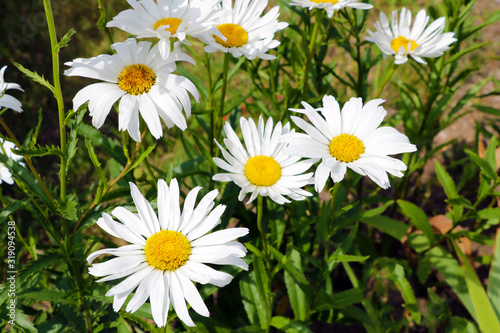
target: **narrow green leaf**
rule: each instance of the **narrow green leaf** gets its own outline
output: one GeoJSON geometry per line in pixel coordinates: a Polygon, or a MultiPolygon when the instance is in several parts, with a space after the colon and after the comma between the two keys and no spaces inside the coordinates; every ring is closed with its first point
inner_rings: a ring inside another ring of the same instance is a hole
{"type": "Polygon", "coordinates": [[[409,228],[409,226],[401,222],[385,216],[380,215],[361,219],[362,222],[368,225],[372,226],[389,235],[396,239],[401,241],[404,236],[409,228]]]}
{"type": "Polygon", "coordinates": [[[1,225],[7,220],[9,215],[10,215],[18,209],[23,206],[30,202],[30,198],[22,200],[17,200],[13,203],[4,208],[0,211],[0,225],[1,225]]]}
{"type": "Polygon", "coordinates": [[[266,260],[266,258],[265,254],[256,247],[250,243],[248,243],[248,242],[244,244],[246,248],[259,257],[264,260],[266,260]]]}
{"type": "Polygon", "coordinates": [[[490,164],[485,160],[481,158],[475,153],[469,149],[465,149],[465,152],[473,162],[479,166],[482,175],[490,179],[491,180],[496,180],[498,176],[493,168],[491,168],[490,164]]]}
{"type": "Polygon", "coordinates": [[[68,138],[67,149],[67,172],[71,166],[71,162],[76,153],[77,149],[78,139],[78,130],[80,125],[87,110],[87,108],[83,107],[77,112],[76,118],[72,121],[71,128],[68,138]]]}
{"type": "Polygon", "coordinates": [[[20,148],[16,150],[12,151],[17,155],[28,157],[40,157],[49,155],[53,155],[58,156],[62,158],[64,157],[64,153],[57,147],[53,146],[51,147],[47,147],[25,148],[20,148]]]}
{"type": "Polygon", "coordinates": [[[449,253],[439,246],[436,246],[425,253],[425,256],[443,277],[448,285],[450,286],[474,319],[477,321],[476,313],[469,293],[467,289],[463,270],[455,258],[449,253]]]}
{"type": "Polygon", "coordinates": [[[151,146],[149,146],[146,150],[142,152],[138,158],[136,158],[136,159],[129,169],[128,171],[132,170],[141,164],[143,160],[155,149],[156,145],[156,143],[151,146]]]}
{"type": "Polygon", "coordinates": [[[417,228],[422,231],[432,245],[434,241],[434,235],[432,227],[424,211],[420,208],[412,203],[402,200],[398,200],[397,202],[402,211],[403,211],[404,215],[408,217],[413,225],[417,228]]]}
{"type": "Polygon", "coordinates": [[[496,315],[483,287],[474,269],[467,258],[456,244],[453,243],[456,253],[461,259],[464,276],[471,300],[477,316],[476,320],[482,332],[500,332],[500,323],[499,319],[496,315]]]}
{"type": "MultiPolygon", "coordinates": [[[[303,321],[306,319],[307,311],[310,306],[305,294],[295,282],[288,271],[284,271],[284,278],[291,306],[296,320],[303,321]]],[[[298,271],[303,273],[303,269],[301,257],[298,251],[292,250],[289,258],[293,262],[294,266],[298,269],[298,271]]]]}
{"type": "Polygon", "coordinates": [[[54,47],[55,52],[59,52],[60,49],[66,47],[71,39],[71,38],[76,32],[75,30],[71,28],[61,39],[54,47]]]}
{"type": "Polygon", "coordinates": [[[301,323],[292,319],[280,316],[276,316],[274,317],[273,317],[270,324],[281,331],[288,333],[308,333],[312,332],[308,327],[301,323]]]}
{"type": "Polygon", "coordinates": [[[38,136],[41,126],[43,117],[42,108],[40,108],[38,112],[38,121],[33,134],[30,140],[30,144],[29,147],[33,149],[36,144],[38,136]]]}
{"type": "Polygon", "coordinates": [[[75,298],[71,296],[72,292],[63,291],[59,290],[51,289],[42,289],[38,290],[31,290],[23,291],[15,295],[23,298],[32,299],[34,300],[41,301],[41,300],[53,303],[54,302],[56,303],[76,305],[79,303],[75,298]]]}
{"type": "Polygon", "coordinates": [[[98,177],[104,185],[107,184],[107,178],[105,173],[102,168],[94,149],[94,147],[91,141],[86,136],[85,139],[85,143],[89,157],[92,163],[96,169],[98,177]]]}
{"type": "Polygon", "coordinates": [[[10,158],[4,154],[0,154],[0,161],[4,166],[8,168],[12,175],[20,181],[36,196],[42,200],[46,207],[48,207],[51,211],[55,212],[55,206],[47,196],[42,187],[36,178],[24,167],[10,158]]]}
{"type": "Polygon", "coordinates": [[[494,207],[496,208],[486,208],[477,212],[477,214],[479,217],[479,218],[488,220],[491,219],[500,219],[500,208],[498,207],[494,207]]]}
{"type": "Polygon", "coordinates": [[[493,136],[486,150],[485,159],[494,171],[495,170],[497,169],[496,160],[496,156],[497,140],[495,136],[493,136]]]}
{"type": "Polygon", "coordinates": [[[455,184],[453,180],[449,174],[441,164],[437,161],[435,163],[435,169],[438,180],[441,184],[443,187],[448,198],[452,199],[458,197],[458,193],[455,184]]]}
{"type": "Polygon", "coordinates": [[[55,95],[55,89],[44,77],[39,75],[38,73],[34,72],[31,71],[22,66],[21,64],[14,62],[13,64],[24,74],[33,80],[33,81],[38,83],[47,88],[55,95]]]}
{"type": "Polygon", "coordinates": [[[491,115],[495,116],[500,117],[500,109],[488,106],[482,105],[474,105],[472,106],[478,110],[478,111],[491,115]]]}
{"type": "Polygon", "coordinates": [[[449,64],[455,61],[456,61],[463,56],[474,51],[490,44],[492,43],[490,42],[484,42],[486,43],[477,44],[463,50],[455,54],[448,59],[446,61],[445,65],[449,64]]]}
{"type": "Polygon", "coordinates": [[[495,241],[493,256],[488,280],[487,293],[497,317],[500,318],[500,232],[497,230],[495,241]]]}
{"type": "Polygon", "coordinates": [[[78,129],[78,132],[81,136],[86,137],[91,141],[94,147],[98,147],[104,151],[108,157],[113,159],[117,162],[122,166],[126,166],[127,160],[124,154],[121,146],[111,139],[105,136],[100,132],[91,126],[81,123],[78,129]]]}
{"type": "Polygon", "coordinates": [[[332,261],[345,262],[363,262],[370,258],[370,256],[357,256],[344,254],[340,255],[334,253],[328,258],[328,262],[332,261]]]}

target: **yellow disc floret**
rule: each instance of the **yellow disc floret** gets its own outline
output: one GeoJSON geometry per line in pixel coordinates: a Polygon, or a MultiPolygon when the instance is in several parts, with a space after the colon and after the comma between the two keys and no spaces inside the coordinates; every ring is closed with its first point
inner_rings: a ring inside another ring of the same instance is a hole
{"type": "Polygon", "coordinates": [[[124,68],[118,78],[118,84],[121,89],[133,95],[138,95],[149,92],[149,91],[156,81],[156,76],[152,69],[142,64],[133,64],[135,65],[130,65],[124,68]]]}
{"type": "Polygon", "coordinates": [[[152,266],[163,271],[174,271],[185,264],[188,260],[191,253],[191,247],[190,243],[185,236],[178,232],[170,230],[162,230],[154,234],[147,239],[144,250],[147,262],[152,266]]]}
{"type": "Polygon", "coordinates": [[[170,26],[167,28],[165,28],[165,31],[169,31],[173,36],[177,31],[177,29],[182,22],[182,20],[178,18],[172,17],[168,17],[170,18],[163,18],[156,22],[153,28],[156,30],[160,27],[163,26],[170,26]]]}
{"type": "Polygon", "coordinates": [[[337,4],[339,0],[309,0],[315,3],[326,3],[337,4]]]}
{"type": "Polygon", "coordinates": [[[247,178],[251,183],[257,186],[271,186],[275,184],[281,177],[281,167],[279,163],[275,161],[273,157],[260,155],[252,157],[246,162],[244,171],[247,178]]]}
{"type": "Polygon", "coordinates": [[[357,160],[365,151],[365,147],[362,141],[356,137],[352,135],[348,134],[342,134],[334,138],[333,138],[329,146],[329,150],[331,155],[339,161],[348,163],[357,160]]]}
{"type": "Polygon", "coordinates": [[[240,47],[244,45],[248,42],[248,33],[239,25],[231,23],[224,23],[226,24],[221,24],[216,27],[221,33],[228,40],[224,41],[216,35],[213,35],[216,40],[216,42],[227,48],[236,47],[240,47]]]}
{"type": "Polygon", "coordinates": [[[412,51],[416,49],[419,45],[414,41],[401,36],[398,37],[392,40],[391,44],[391,48],[398,54],[398,50],[402,47],[404,47],[406,53],[407,52],[412,51]],[[411,41],[410,48],[410,50],[408,50],[408,45],[411,41]]]}

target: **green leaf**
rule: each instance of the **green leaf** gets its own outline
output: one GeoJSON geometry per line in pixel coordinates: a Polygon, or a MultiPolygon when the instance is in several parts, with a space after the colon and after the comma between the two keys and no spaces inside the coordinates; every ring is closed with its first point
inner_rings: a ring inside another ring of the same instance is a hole
{"type": "Polygon", "coordinates": [[[55,89],[44,77],[39,75],[38,73],[30,71],[21,65],[15,62],[13,64],[24,74],[36,82],[47,88],[55,95],[55,89]]]}
{"type": "Polygon", "coordinates": [[[498,176],[495,171],[490,165],[487,161],[481,158],[475,153],[469,149],[465,149],[465,152],[474,163],[478,165],[481,171],[481,174],[491,180],[496,180],[498,176]]]}
{"type": "Polygon", "coordinates": [[[132,170],[138,166],[155,148],[156,147],[156,143],[147,148],[146,150],[142,152],[138,158],[136,158],[134,162],[128,170],[128,171],[132,170]]]}
{"type": "Polygon", "coordinates": [[[54,47],[54,51],[57,53],[61,50],[59,49],[66,47],[71,39],[72,36],[76,33],[74,29],[71,28],[61,39],[54,47]]]}
{"type": "MultiPolygon", "coordinates": [[[[284,278],[291,306],[294,314],[294,318],[300,321],[304,321],[306,319],[307,311],[310,306],[305,294],[300,287],[296,284],[288,271],[284,271],[284,278]]],[[[303,270],[301,257],[298,251],[292,250],[290,254],[290,259],[298,270],[303,273],[303,270]]],[[[271,325],[276,326],[271,323],[271,325]]]]}
{"type": "Polygon", "coordinates": [[[500,318],[500,232],[496,232],[495,242],[493,256],[490,270],[487,289],[487,293],[497,318],[500,318]]]}
{"type": "Polygon", "coordinates": [[[400,241],[401,241],[406,234],[409,228],[409,226],[401,222],[385,216],[379,215],[377,216],[363,218],[361,221],[366,224],[376,228],[385,233],[400,241]]]}
{"type": "Polygon", "coordinates": [[[415,227],[423,232],[423,233],[427,238],[431,245],[434,241],[434,233],[429,221],[424,211],[420,208],[412,203],[402,200],[398,200],[397,202],[399,206],[402,210],[405,216],[407,216],[415,227]]]}
{"type": "Polygon", "coordinates": [[[58,147],[52,146],[51,147],[47,147],[27,148],[20,148],[12,151],[17,155],[28,157],[40,157],[50,155],[55,155],[64,158],[64,154],[58,147]]]}
{"type": "Polygon", "coordinates": [[[486,43],[477,44],[458,52],[446,60],[446,61],[445,65],[449,64],[455,61],[456,61],[463,56],[474,51],[490,44],[492,43],[490,42],[484,42],[486,43]]]}
{"type": "Polygon", "coordinates": [[[101,30],[107,29],[106,28],[106,11],[105,7],[102,2],[102,0],[98,0],[98,7],[100,15],[100,16],[97,22],[97,27],[101,30]]]}
{"type": "Polygon", "coordinates": [[[37,301],[41,301],[41,300],[49,302],[59,304],[57,303],[66,304],[77,305],[78,303],[77,299],[72,296],[72,292],[64,291],[53,289],[43,289],[39,290],[30,290],[21,292],[16,295],[22,298],[32,299],[37,301]]]}
{"type": "Polygon", "coordinates": [[[75,223],[78,219],[77,212],[77,208],[79,204],[75,194],[71,194],[71,195],[67,197],[66,202],[63,203],[59,201],[57,203],[57,207],[56,207],[61,216],[66,219],[71,221],[75,221],[75,223]]]}
{"type": "Polygon", "coordinates": [[[124,166],[127,164],[127,160],[120,145],[111,139],[105,136],[100,132],[92,127],[82,122],[79,127],[78,132],[81,136],[86,137],[91,141],[94,147],[98,147],[104,151],[108,157],[113,159],[117,162],[122,166],[124,166]]]}
{"type": "Polygon", "coordinates": [[[87,110],[87,107],[81,107],[77,113],[76,119],[72,121],[71,128],[68,138],[66,155],[67,160],[66,167],[67,165],[67,172],[71,166],[71,162],[75,155],[77,150],[78,137],[78,130],[80,125],[87,110]]]}
{"type": "Polygon", "coordinates": [[[439,246],[436,246],[425,253],[425,256],[443,277],[448,285],[450,286],[461,301],[472,317],[476,319],[476,313],[470,295],[467,290],[466,283],[463,270],[455,258],[449,253],[439,246]]]}
{"type": "Polygon", "coordinates": [[[497,140],[495,136],[493,136],[486,150],[485,159],[494,171],[495,170],[497,169],[496,160],[496,156],[497,140]]]}
{"type": "Polygon", "coordinates": [[[24,312],[17,308],[15,310],[15,323],[14,327],[19,327],[30,332],[38,332],[37,328],[36,328],[24,312]]]}
{"type": "Polygon", "coordinates": [[[270,324],[281,331],[288,333],[307,333],[312,332],[308,327],[301,323],[292,319],[280,316],[276,316],[274,317],[273,317],[270,324]]]}
{"type": "Polygon", "coordinates": [[[478,110],[478,111],[491,115],[495,116],[500,117],[500,109],[488,106],[482,105],[474,105],[472,106],[478,110]]]}
{"type": "Polygon", "coordinates": [[[494,207],[496,208],[486,208],[477,212],[477,214],[479,217],[479,218],[488,220],[491,219],[500,219],[500,208],[498,207],[494,207]]]}
{"type": "Polygon", "coordinates": [[[255,325],[259,324],[262,329],[267,330],[271,319],[270,304],[270,292],[268,288],[268,281],[263,262],[260,258],[254,255],[253,258],[253,270],[243,276],[240,280],[240,288],[242,300],[245,310],[251,323],[255,325]]]}
{"type": "Polygon", "coordinates": [[[334,253],[328,258],[328,262],[334,261],[343,262],[363,262],[370,258],[370,256],[358,256],[343,254],[339,255],[334,253]]]}
{"type": "Polygon", "coordinates": [[[8,168],[12,175],[28,187],[29,191],[42,200],[46,207],[48,207],[51,211],[55,212],[55,206],[47,196],[42,187],[38,181],[27,169],[4,154],[0,154],[0,161],[4,166],[8,168]]]}
{"type": "Polygon", "coordinates": [[[31,138],[29,147],[33,149],[36,144],[37,140],[40,128],[41,128],[42,121],[43,117],[42,108],[40,108],[38,112],[38,121],[34,131],[34,133],[31,138]]]}
{"type": "Polygon", "coordinates": [[[462,317],[453,316],[450,320],[449,323],[446,328],[446,332],[444,333],[477,333],[479,332],[475,324],[472,322],[462,317]]]}
{"type": "Polygon", "coordinates": [[[457,245],[453,242],[454,247],[457,254],[460,257],[467,287],[476,315],[476,320],[482,332],[500,332],[500,323],[499,319],[496,315],[483,287],[474,269],[468,259],[463,253],[457,245]]]}
{"type": "Polygon", "coordinates": [[[141,316],[134,313],[134,314],[123,311],[120,311],[119,313],[121,317],[131,320],[141,326],[141,328],[145,330],[147,332],[156,332],[157,330],[156,328],[145,319],[141,316]]]}
{"type": "Polygon", "coordinates": [[[91,141],[86,137],[85,138],[85,143],[89,157],[92,163],[96,169],[98,176],[104,186],[106,186],[107,182],[107,178],[105,173],[102,168],[94,149],[94,146],[93,146],[91,141]]]}
{"type": "Polygon", "coordinates": [[[261,259],[266,260],[266,258],[265,254],[256,247],[250,243],[248,242],[244,244],[246,248],[256,255],[260,257],[261,259]]]}
{"type": "Polygon", "coordinates": [[[27,199],[21,200],[17,200],[13,203],[3,208],[0,212],[0,225],[2,225],[8,218],[11,214],[21,207],[27,204],[31,199],[29,198],[27,199]]]}
{"type": "Polygon", "coordinates": [[[435,163],[435,169],[437,177],[439,181],[443,187],[448,198],[453,199],[458,197],[458,194],[454,181],[442,165],[437,161],[435,163]]]}

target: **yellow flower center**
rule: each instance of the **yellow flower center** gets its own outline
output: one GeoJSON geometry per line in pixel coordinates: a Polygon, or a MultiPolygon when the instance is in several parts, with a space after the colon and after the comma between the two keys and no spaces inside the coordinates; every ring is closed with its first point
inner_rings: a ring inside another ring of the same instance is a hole
{"type": "Polygon", "coordinates": [[[333,138],[329,146],[330,154],[339,161],[348,163],[357,160],[361,154],[365,153],[365,147],[362,141],[356,137],[352,135],[346,134],[342,134],[334,138],[333,138]]]}
{"type": "Polygon", "coordinates": [[[275,184],[281,177],[281,167],[278,162],[275,161],[273,157],[258,155],[250,158],[245,165],[245,175],[249,181],[253,184],[257,186],[270,186],[275,184]]]}
{"type": "Polygon", "coordinates": [[[226,24],[221,24],[217,26],[217,28],[227,40],[223,41],[222,39],[215,35],[213,35],[216,40],[216,42],[222,45],[227,48],[236,47],[240,47],[244,45],[248,42],[248,33],[239,25],[231,23],[224,23],[226,24]]]}
{"type": "Polygon", "coordinates": [[[175,271],[186,263],[191,253],[191,247],[190,243],[185,236],[178,232],[170,230],[162,230],[154,234],[148,238],[144,249],[147,262],[152,266],[163,271],[175,271]]]}
{"type": "Polygon", "coordinates": [[[337,4],[339,0],[309,0],[315,3],[326,3],[337,4]]]}
{"type": "Polygon", "coordinates": [[[172,17],[168,18],[163,18],[156,22],[154,26],[154,30],[157,30],[159,27],[168,25],[169,27],[170,28],[165,28],[165,31],[169,31],[173,36],[177,31],[177,29],[182,22],[182,20],[178,18],[172,17]]]}
{"type": "Polygon", "coordinates": [[[400,48],[404,46],[405,52],[408,52],[408,45],[411,41],[410,48],[410,52],[417,48],[419,46],[415,41],[411,40],[408,39],[402,36],[400,36],[392,40],[391,44],[391,48],[397,53],[400,48]]]}
{"type": "Polygon", "coordinates": [[[130,65],[124,68],[118,78],[118,84],[121,89],[133,95],[138,95],[149,92],[150,88],[155,84],[156,80],[156,76],[152,69],[142,64],[133,64],[135,65],[130,65]]]}

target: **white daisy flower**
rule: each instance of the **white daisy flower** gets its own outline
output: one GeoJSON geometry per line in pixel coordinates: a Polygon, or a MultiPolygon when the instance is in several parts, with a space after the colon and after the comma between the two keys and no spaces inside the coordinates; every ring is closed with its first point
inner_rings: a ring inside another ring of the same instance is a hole
{"type": "Polygon", "coordinates": [[[387,173],[397,177],[402,177],[407,167],[402,161],[388,156],[407,152],[416,152],[416,146],[410,143],[406,135],[402,134],[392,127],[378,127],[388,112],[380,105],[385,100],[379,99],[371,100],[363,106],[362,98],[351,98],[344,106],[341,111],[338,103],[333,96],[324,96],[322,108],[314,109],[309,104],[302,102],[305,109],[289,109],[304,114],[308,117],[312,124],[308,123],[301,118],[292,115],[293,122],[308,134],[296,133],[287,135],[286,139],[290,141],[290,146],[283,151],[287,154],[321,161],[315,172],[315,189],[319,193],[324,187],[329,175],[334,182],[339,182],[343,179],[348,167],[357,173],[361,175],[370,177],[377,185],[384,189],[391,187],[387,173]]]}
{"type": "Polygon", "coordinates": [[[0,69],[0,108],[6,107],[18,112],[23,112],[21,102],[12,96],[6,94],[6,90],[11,89],[16,89],[24,92],[20,85],[16,83],[11,83],[5,82],[4,78],[4,74],[8,66],[5,66],[0,69]]]}
{"type": "Polygon", "coordinates": [[[185,36],[191,36],[196,37],[201,33],[220,34],[215,27],[215,20],[228,13],[216,9],[216,4],[220,4],[220,0],[156,0],[140,0],[142,1],[131,0],[127,1],[134,8],[123,11],[116,16],[112,21],[108,22],[107,27],[116,27],[129,33],[134,35],[138,38],[146,38],[155,37],[159,39],[159,48],[162,58],[167,58],[170,51],[170,39],[175,38],[184,43],[190,45],[185,36]]]}
{"type": "Polygon", "coordinates": [[[248,203],[252,202],[258,195],[268,196],[278,204],[282,204],[292,202],[283,196],[287,196],[294,200],[304,200],[306,196],[313,195],[301,188],[312,182],[312,173],[302,174],[314,164],[310,160],[300,161],[300,157],[292,157],[281,152],[288,144],[281,142],[282,136],[291,132],[289,122],[283,127],[279,121],[273,129],[273,121],[270,117],[265,125],[261,115],[257,127],[252,119],[240,118],[240,126],[246,149],[228,122],[224,125],[224,131],[227,137],[224,141],[229,153],[217,142],[225,160],[214,157],[213,159],[217,166],[230,173],[220,173],[213,176],[213,180],[226,182],[231,181],[242,188],[238,198],[242,202],[247,193],[251,193],[248,203]]]}
{"type": "Polygon", "coordinates": [[[300,6],[303,8],[308,8],[310,11],[314,8],[323,9],[327,12],[328,18],[331,18],[336,10],[339,10],[346,7],[349,7],[357,9],[362,9],[364,10],[373,8],[372,4],[361,3],[357,0],[294,0],[289,4],[295,6],[300,6]]]}
{"type": "MultiPolygon", "coordinates": [[[[17,148],[14,143],[5,140],[0,138],[0,154],[5,154],[9,158],[16,162],[20,161],[23,157],[19,155],[14,154],[12,150],[16,150],[17,148]]],[[[0,163],[0,184],[4,182],[10,185],[14,185],[14,180],[10,171],[6,166],[0,163]]],[[[18,164],[20,164],[24,166],[23,162],[18,164]]]]}
{"type": "Polygon", "coordinates": [[[445,26],[445,17],[440,17],[428,26],[427,25],[430,19],[424,8],[417,13],[412,29],[411,25],[412,13],[408,10],[402,7],[399,23],[398,20],[397,10],[392,11],[391,26],[384,13],[380,13],[380,19],[376,24],[376,31],[367,30],[369,36],[365,39],[375,43],[386,56],[391,55],[395,55],[395,64],[404,64],[408,59],[408,54],[419,63],[426,64],[422,57],[426,57],[433,58],[441,56],[445,51],[449,49],[450,45],[457,40],[452,32],[443,33],[445,26]]]}
{"type": "Polygon", "coordinates": [[[222,230],[207,234],[218,224],[226,206],[220,204],[214,208],[214,200],[218,194],[217,190],[210,191],[195,208],[195,200],[202,187],[196,187],[187,195],[181,212],[179,202],[179,187],[176,179],[172,179],[169,187],[164,180],[158,180],[158,217],[145,198],[134,184],[130,183],[132,197],[138,213],[133,213],[122,207],[115,208],[112,213],[121,223],[116,221],[109,215],[105,213],[98,219],[97,224],[110,235],[126,240],[131,244],[119,247],[99,250],[91,254],[87,259],[89,264],[101,254],[110,254],[117,257],[105,262],[94,264],[89,268],[89,273],[100,278],[99,282],[125,278],[106,293],[106,296],[114,296],[113,307],[116,312],[123,306],[128,296],[135,290],[134,295],[127,304],[125,311],[134,312],[140,308],[149,297],[151,309],[154,320],[159,327],[166,326],[170,303],[179,318],[188,326],[195,326],[188,312],[186,301],[190,304],[193,310],[203,316],[209,316],[209,312],[193,282],[204,284],[210,283],[219,287],[227,285],[232,279],[231,275],[211,268],[205,264],[234,265],[246,270],[249,266],[240,258],[246,255],[246,248],[234,239],[248,234],[248,228],[235,228],[222,230]]]}
{"type": "Polygon", "coordinates": [[[173,51],[167,59],[162,59],[159,54],[157,44],[151,48],[151,43],[143,41],[138,43],[132,38],[124,42],[116,43],[111,46],[117,53],[112,55],[101,55],[88,59],[79,58],[65,64],[73,67],[65,71],[65,75],[72,76],[79,76],[101,80],[105,82],[91,84],[78,92],[73,99],[73,109],[76,110],[87,101],[93,125],[98,129],[102,126],[114,103],[120,99],[118,108],[119,112],[118,127],[120,131],[127,130],[134,141],[141,141],[141,136],[139,126],[139,112],[145,121],[151,133],[158,140],[163,134],[160,117],[169,128],[175,125],[184,131],[187,127],[186,121],[182,113],[183,108],[189,118],[191,111],[191,104],[188,92],[198,101],[199,97],[198,91],[192,82],[184,77],[172,74],[176,67],[176,61],[186,61],[194,64],[193,60],[187,55],[179,51],[173,51]]]}
{"type": "Polygon", "coordinates": [[[227,40],[224,40],[214,35],[207,34],[199,37],[207,44],[205,51],[209,53],[220,51],[225,53],[229,52],[235,57],[239,57],[243,55],[251,60],[258,58],[270,60],[276,57],[265,53],[269,50],[277,47],[281,43],[273,39],[275,32],[283,29],[287,27],[289,23],[283,22],[278,22],[279,12],[279,6],[274,7],[262,17],[260,16],[268,4],[268,0],[235,0],[234,9],[232,6],[232,0],[222,0],[222,9],[230,11],[230,14],[223,17],[217,20],[217,28],[227,40]]]}

